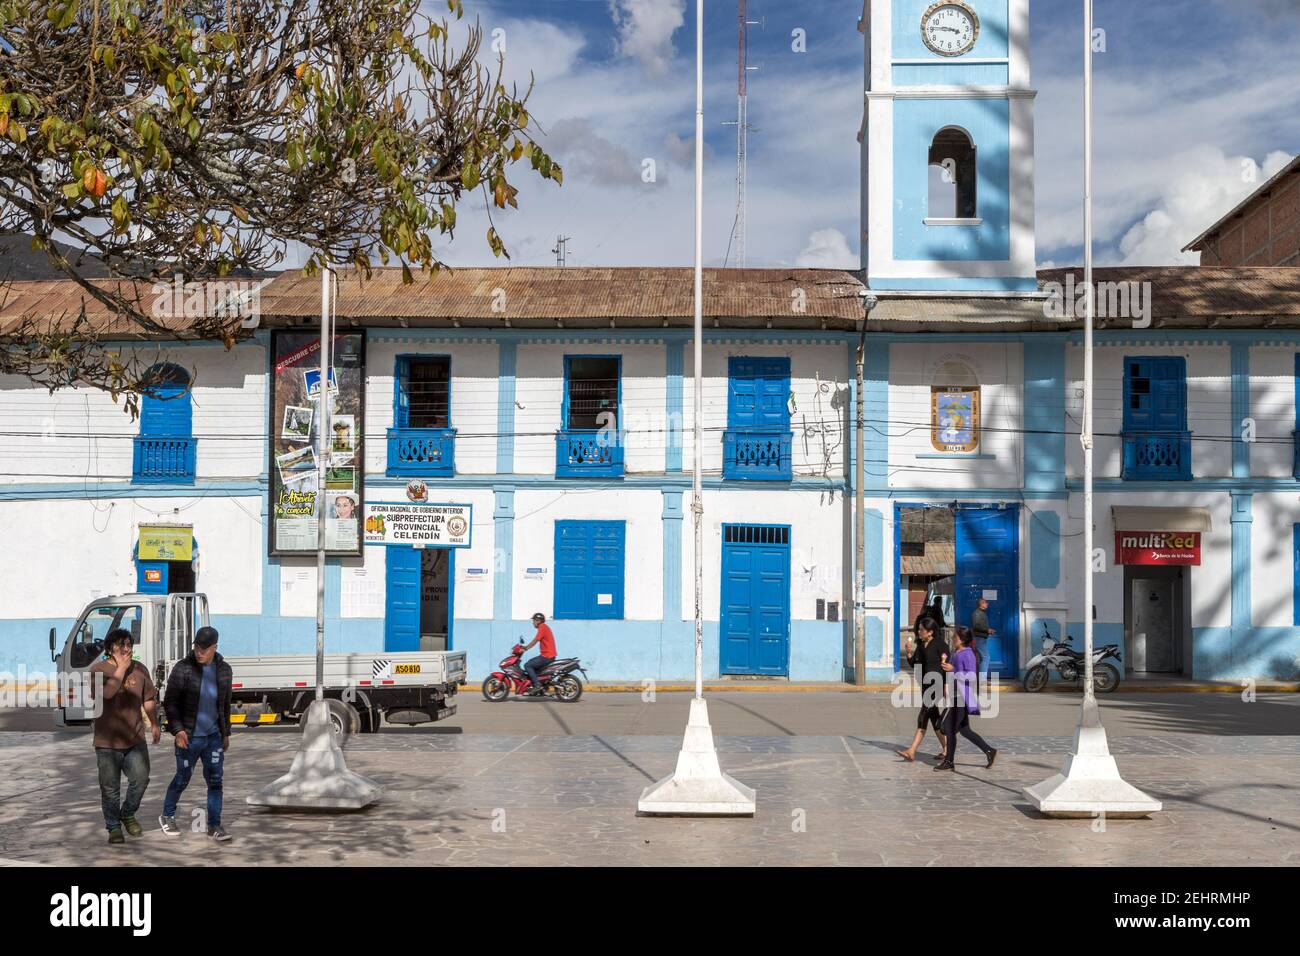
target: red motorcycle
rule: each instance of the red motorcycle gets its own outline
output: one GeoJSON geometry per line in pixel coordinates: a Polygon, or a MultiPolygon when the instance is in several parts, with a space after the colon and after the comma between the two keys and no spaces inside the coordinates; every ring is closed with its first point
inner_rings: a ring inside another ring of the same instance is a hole
{"type": "MultiPolygon", "coordinates": [[[[500,662],[500,670],[493,673],[483,681],[482,694],[487,701],[497,702],[506,700],[512,691],[516,694],[524,694],[532,688],[532,681],[520,663],[524,646],[521,640],[513,646],[510,654],[500,662]]],[[[575,702],[583,695],[583,684],[573,671],[581,671],[585,678],[587,674],[577,658],[555,659],[539,673],[540,696],[551,696],[562,702],[575,702]]]]}

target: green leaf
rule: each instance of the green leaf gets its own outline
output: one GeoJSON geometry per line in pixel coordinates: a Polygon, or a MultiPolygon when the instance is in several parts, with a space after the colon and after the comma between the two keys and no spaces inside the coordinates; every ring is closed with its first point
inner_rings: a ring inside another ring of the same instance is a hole
{"type": "Polygon", "coordinates": [[[467,165],[462,172],[461,180],[465,188],[472,190],[477,186],[480,180],[479,168],[475,165],[467,165]]]}

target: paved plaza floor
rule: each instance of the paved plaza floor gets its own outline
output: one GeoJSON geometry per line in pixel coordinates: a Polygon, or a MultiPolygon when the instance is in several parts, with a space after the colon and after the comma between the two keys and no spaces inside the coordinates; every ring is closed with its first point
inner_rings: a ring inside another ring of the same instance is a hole
{"type": "MultiPolygon", "coordinates": [[[[645,786],[672,771],[689,700],[686,694],[662,694],[651,703],[634,694],[594,694],[573,705],[520,700],[490,705],[466,692],[456,717],[435,726],[390,729],[348,741],[347,764],[386,786],[379,804],[352,815],[286,813],[248,807],[243,798],[287,770],[299,737],[294,727],[236,731],[227,757],[225,824],[236,839],[219,847],[195,832],[169,838],[155,829],[161,798],[174,766],[168,741],[152,749],[153,777],[141,814],[149,829],[123,848],[107,846],[99,814],[93,749],[85,731],[50,731],[47,712],[6,713],[0,721],[0,862],[80,865],[171,863],[199,865],[521,865],[891,864],[896,865],[1300,865],[1300,699],[1295,695],[1262,696],[1250,704],[1233,695],[1173,694],[1116,696],[1102,701],[1113,752],[1126,779],[1164,801],[1165,811],[1148,820],[1046,820],[1030,807],[1020,789],[1057,771],[1068,748],[1079,699],[1066,695],[1006,695],[997,716],[980,720],[977,727],[1001,753],[992,770],[968,744],[958,746],[958,773],[934,773],[931,759],[905,765],[892,751],[910,736],[915,710],[892,706],[887,694],[711,694],[710,712],[724,769],[758,791],[758,813],[753,819],[670,819],[636,816],[636,799],[645,786]]],[[[181,818],[202,804],[204,786],[197,775],[182,803],[181,818]]]]}

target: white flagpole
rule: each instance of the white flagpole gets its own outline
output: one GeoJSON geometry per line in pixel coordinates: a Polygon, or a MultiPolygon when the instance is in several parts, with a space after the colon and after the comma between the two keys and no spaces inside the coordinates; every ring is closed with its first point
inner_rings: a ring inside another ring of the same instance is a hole
{"type": "Polygon", "coordinates": [[[694,520],[695,582],[695,694],[675,772],[645,789],[638,802],[638,813],[692,816],[705,815],[752,816],[755,812],[755,791],[721,772],[703,692],[703,516],[702,493],[702,432],[703,196],[704,124],[703,98],[704,0],[696,0],[696,78],[694,276],[694,439],[692,512],[694,520]]]}
{"type": "Polygon", "coordinates": [[[1093,406],[1093,336],[1094,318],[1092,189],[1093,185],[1093,67],[1092,58],[1093,0],[1084,0],[1084,270],[1085,292],[1084,334],[1084,407],[1080,439],[1084,458],[1084,640],[1085,670],[1084,694],[1073,748],[1061,772],[1035,786],[1025,788],[1025,794],[1043,814],[1050,816],[1100,818],[1144,817],[1161,809],[1162,804],[1123,780],[1109,748],[1093,688],[1094,606],[1093,406]]]}

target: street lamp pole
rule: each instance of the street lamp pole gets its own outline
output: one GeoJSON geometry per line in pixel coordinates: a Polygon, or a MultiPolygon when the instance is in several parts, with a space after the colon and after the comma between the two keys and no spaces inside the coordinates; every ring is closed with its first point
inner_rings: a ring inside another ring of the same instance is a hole
{"type": "Polygon", "coordinates": [[[324,701],[325,588],[327,539],[326,532],[326,489],[331,403],[328,384],[332,358],[332,331],[331,286],[332,272],[327,263],[321,267],[320,383],[317,415],[318,437],[317,501],[316,508],[318,529],[317,536],[316,679],[315,700],[324,701]]]}

